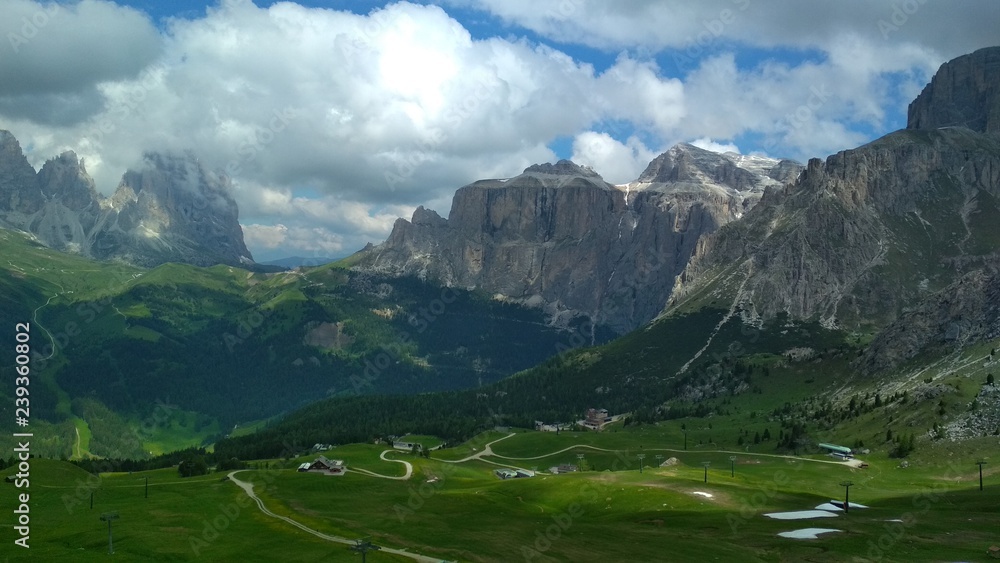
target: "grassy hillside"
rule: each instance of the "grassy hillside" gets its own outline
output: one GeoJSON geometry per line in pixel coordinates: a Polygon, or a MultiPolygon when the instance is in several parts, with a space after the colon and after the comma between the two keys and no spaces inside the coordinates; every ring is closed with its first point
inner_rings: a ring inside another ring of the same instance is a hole
{"type": "MultiPolygon", "coordinates": [[[[0,231],[0,280],[3,332],[12,343],[14,322],[32,322],[33,418],[60,435],[41,455],[57,457],[137,457],[178,447],[210,443],[235,426],[268,418],[326,397],[385,393],[410,394],[486,385],[551,357],[575,332],[548,327],[541,312],[495,301],[472,292],[431,287],[416,280],[382,278],[354,273],[337,264],[279,273],[254,273],[224,265],[205,269],[171,263],[149,270],[96,262],[47,250],[12,231],[0,231]]],[[[0,412],[7,414],[14,402],[0,389],[0,412]]],[[[5,364],[0,374],[7,379],[12,366],[5,364]]]]}
{"type": "MultiPolygon", "coordinates": [[[[577,561],[598,558],[608,561],[707,560],[780,561],[891,561],[980,560],[995,539],[994,502],[1000,468],[985,466],[985,491],[979,491],[975,458],[955,447],[927,451],[905,469],[897,461],[872,456],[866,469],[853,468],[822,455],[770,455],[752,446],[747,450],[705,445],[683,448],[683,437],[673,422],[616,428],[602,433],[488,433],[452,450],[435,450],[428,459],[397,451],[379,455],[386,447],[364,444],[337,447],[325,455],[346,461],[349,471],[342,478],[299,473],[293,469],[316,455],[256,461],[236,478],[251,482],[267,510],[324,535],[353,539],[367,536],[373,544],[449,561],[577,561]],[[818,520],[775,520],[764,515],[775,512],[809,510],[832,499],[843,500],[845,479],[853,482],[850,501],[868,506],[818,520]],[[500,480],[492,473],[498,466],[536,468],[543,472],[533,478],[500,480]],[[777,534],[812,526],[838,530],[814,540],[788,539],[777,534]],[[559,463],[576,463],[582,471],[563,475],[546,474],[548,466],[559,463]],[[483,452],[489,444],[493,455],[462,461],[471,452],[483,452]],[[411,463],[414,474],[405,480],[400,461],[411,463]],[[673,465],[658,467],[670,457],[673,465]]],[[[32,469],[32,522],[46,533],[34,532],[28,560],[102,560],[107,557],[107,527],[97,516],[115,510],[120,516],[113,527],[116,557],[128,561],[233,560],[247,558],[289,561],[358,560],[346,546],[316,537],[285,521],[263,515],[223,473],[180,479],[175,468],[135,473],[104,473],[98,478],[62,462],[35,460],[32,469]]],[[[404,561],[387,552],[368,555],[371,561],[404,561]]],[[[0,525],[7,525],[12,515],[0,516],[0,525]]]]}

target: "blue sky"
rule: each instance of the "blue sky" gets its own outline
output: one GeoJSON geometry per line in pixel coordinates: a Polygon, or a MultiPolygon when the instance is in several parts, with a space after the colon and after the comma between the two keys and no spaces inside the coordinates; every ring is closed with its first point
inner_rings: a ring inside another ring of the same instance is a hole
{"type": "Polygon", "coordinates": [[[906,106],[945,60],[999,42],[1000,2],[966,0],[958,10],[950,3],[916,0],[819,2],[742,0],[605,2],[600,0],[447,0],[443,2],[303,1],[295,3],[236,0],[213,1],[83,0],[53,4],[34,0],[4,0],[0,10],[0,92],[0,126],[18,136],[34,166],[67,149],[83,157],[101,192],[110,195],[125,168],[141,165],[142,152],[191,150],[232,179],[248,244],[258,260],[284,255],[339,255],[385,238],[395,220],[421,204],[447,214],[454,189],[480,178],[514,176],[530,164],[566,158],[591,166],[612,183],[629,183],[658,154],[677,143],[803,160],[855,147],[905,125],[906,106]]]}

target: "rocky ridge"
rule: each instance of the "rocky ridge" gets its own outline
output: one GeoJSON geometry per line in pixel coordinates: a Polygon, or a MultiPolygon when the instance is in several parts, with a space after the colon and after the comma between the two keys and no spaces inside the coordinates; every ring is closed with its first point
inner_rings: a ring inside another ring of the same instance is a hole
{"type": "Polygon", "coordinates": [[[448,219],[419,207],[409,221],[399,218],[385,243],[363,251],[356,268],[397,276],[414,275],[443,285],[483,289],[501,298],[546,308],[554,324],[583,316],[618,333],[628,332],[659,314],[672,290],[675,276],[683,270],[700,237],[738,218],[758,200],[766,187],[779,185],[802,168],[789,161],[716,154],[690,145],[677,145],[653,161],[636,181],[622,186],[606,183],[597,172],[568,161],[530,166],[514,178],[477,181],[457,190],[448,219]]]}
{"type": "Polygon", "coordinates": [[[993,117],[1000,96],[996,61],[1000,59],[1000,48],[991,48],[947,63],[910,107],[910,126],[854,150],[842,151],[824,160],[812,159],[798,180],[781,188],[770,188],[743,220],[727,226],[701,241],[672,297],[669,310],[682,310],[702,305],[708,297],[721,298],[750,321],[786,313],[794,318],[819,320],[829,327],[882,332],[858,365],[867,372],[886,370],[932,346],[965,344],[997,335],[995,312],[1000,301],[994,273],[1000,251],[996,225],[1000,218],[1000,140],[993,117]]]}
{"type": "Polygon", "coordinates": [[[0,225],[29,232],[48,247],[103,260],[117,260],[148,267],[172,261],[204,266],[217,264],[250,265],[254,262],[244,242],[236,204],[231,196],[225,179],[205,169],[193,154],[173,155],[147,154],[141,170],[127,170],[114,194],[109,198],[101,197],[81,160],[71,151],[47,161],[37,173],[27,161],[16,138],[7,131],[0,131],[0,225]]]}

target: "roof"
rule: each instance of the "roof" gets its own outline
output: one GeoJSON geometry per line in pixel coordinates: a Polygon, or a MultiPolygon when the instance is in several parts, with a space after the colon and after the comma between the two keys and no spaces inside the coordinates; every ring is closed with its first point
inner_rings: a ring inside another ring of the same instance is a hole
{"type": "Polygon", "coordinates": [[[847,447],[831,444],[825,443],[821,443],[817,445],[821,448],[828,449],[832,451],[849,454],[852,453],[852,449],[847,447]]]}
{"type": "Polygon", "coordinates": [[[328,468],[330,468],[344,465],[344,462],[341,460],[330,460],[323,456],[318,456],[311,465],[320,464],[328,468]]]}

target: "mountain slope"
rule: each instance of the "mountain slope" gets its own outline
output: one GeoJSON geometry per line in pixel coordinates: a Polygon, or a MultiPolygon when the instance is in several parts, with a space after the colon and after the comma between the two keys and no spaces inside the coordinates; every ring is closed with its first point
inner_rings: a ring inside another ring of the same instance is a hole
{"type": "Polygon", "coordinates": [[[672,307],[690,307],[728,276],[740,280],[740,295],[730,292],[725,298],[738,300],[744,308],[765,319],[783,311],[797,318],[817,318],[830,325],[873,328],[885,325],[910,305],[953,282],[959,272],[990,260],[998,242],[992,223],[1000,196],[1000,141],[995,137],[957,128],[928,131],[914,130],[899,131],[862,147],[829,157],[825,162],[813,158],[797,183],[768,192],[742,222],[730,225],[701,243],[672,299],[672,307]]]}
{"type": "MultiPolygon", "coordinates": [[[[712,424],[735,432],[722,443],[745,445],[749,429],[757,431],[753,445],[777,435],[772,450],[797,451],[817,442],[848,440],[858,448],[868,443],[881,454],[900,457],[944,439],[984,441],[1000,433],[1000,402],[993,383],[1000,337],[1000,235],[1000,139],[985,119],[981,128],[926,125],[925,116],[954,114],[933,105],[981,104],[958,111],[961,116],[990,116],[996,99],[979,97],[979,81],[951,78],[963,74],[1000,84],[996,47],[945,69],[928,88],[938,92],[920,98],[910,127],[858,148],[811,161],[792,184],[763,186],[763,197],[740,218],[699,239],[663,314],[655,321],[604,346],[571,352],[483,389],[410,399],[391,397],[322,401],[254,437],[223,442],[218,447],[227,452],[277,453],[281,436],[308,441],[327,434],[347,441],[412,430],[456,438],[495,424],[531,425],[534,420],[569,422],[591,406],[631,412],[632,421],[651,422],[683,418],[711,441],[712,424]],[[352,424],[335,428],[326,422],[335,411],[352,413],[352,424]],[[964,84],[975,91],[942,88],[943,83],[964,84]],[[372,409],[401,416],[365,416],[372,409]]],[[[740,173],[722,166],[712,170],[686,154],[660,156],[642,180],[664,182],[661,191],[678,190],[689,180],[697,191],[739,189],[740,173]],[[706,177],[718,185],[706,189],[706,177]]],[[[409,256],[440,238],[424,231],[422,239],[410,239],[409,256]]],[[[421,222],[444,233],[453,226],[434,215],[421,222]]],[[[378,249],[397,252],[403,240],[378,249]]],[[[408,233],[408,224],[398,224],[400,234],[408,233]]],[[[503,223],[472,223],[511,228],[503,223]]],[[[527,217],[539,217],[528,205],[527,217]]]]}
{"type": "Polygon", "coordinates": [[[479,181],[457,190],[448,220],[420,207],[409,221],[399,219],[387,241],[359,255],[356,268],[392,276],[415,275],[445,286],[480,288],[510,300],[543,308],[556,325],[581,316],[622,335],[654,317],[663,307],[673,287],[674,277],[684,268],[700,237],[741,216],[759,197],[765,187],[779,185],[798,174],[799,166],[788,161],[717,154],[689,145],[678,145],[654,160],[636,182],[620,186],[608,184],[593,171],[567,161],[530,167],[515,178],[479,181]]]}
{"type": "MultiPolygon", "coordinates": [[[[72,420],[93,424],[87,417],[110,409],[143,435],[126,447],[120,436],[94,431],[91,452],[100,455],[143,456],[134,445],[166,435],[206,438],[209,428],[231,428],[233,424],[268,418],[325,397],[374,393],[410,394],[485,385],[535,364],[584,340],[577,333],[548,326],[541,313],[464,290],[443,290],[411,278],[389,278],[346,270],[337,264],[272,274],[256,273],[229,266],[205,268],[171,263],[148,270],[115,263],[99,262],[45,248],[19,232],[0,230],[0,289],[0,316],[10,331],[16,322],[32,322],[33,422],[59,424],[72,420]]],[[[46,446],[46,455],[71,455],[73,426],[50,429],[54,442],[46,446]]],[[[0,376],[12,377],[13,366],[3,366],[0,376]]],[[[0,410],[12,416],[12,398],[0,410]]]]}

